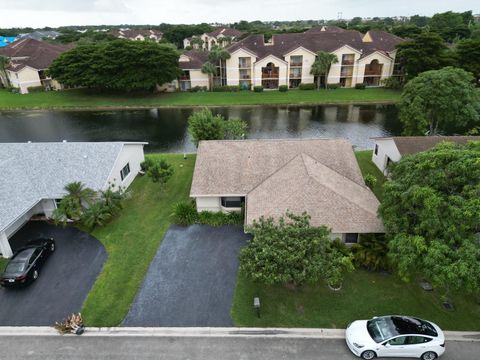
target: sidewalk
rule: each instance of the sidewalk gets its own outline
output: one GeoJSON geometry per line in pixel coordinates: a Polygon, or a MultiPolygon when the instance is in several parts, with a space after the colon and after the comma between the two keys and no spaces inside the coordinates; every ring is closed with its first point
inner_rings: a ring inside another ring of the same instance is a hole
{"type": "MultiPolygon", "coordinates": [[[[221,338],[228,337],[248,337],[281,338],[344,339],[345,335],[345,329],[323,329],[319,328],[315,329],[305,328],[238,328],[234,327],[228,328],[168,328],[164,327],[160,328],[150,327],[119,327],[103,328],[87,327],[85,333],[81,336],[94,337],[102,336],[107,337],[217,337],[221,338]]],[[[54,328],[50,327],[0,327],[0,336],[60,336],[54,328]]],[[[455,341],[480,342],[480,332],[471,332],[445,331],[445,336],[447,341],[455,341]]]]}

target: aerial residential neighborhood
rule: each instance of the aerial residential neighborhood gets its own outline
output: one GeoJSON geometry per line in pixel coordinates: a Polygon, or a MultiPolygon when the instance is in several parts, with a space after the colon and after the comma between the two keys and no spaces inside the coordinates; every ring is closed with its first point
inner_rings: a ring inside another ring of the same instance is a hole
{"type": "Polygon", "coordinates": [[[0,31],[0,328],[1,359],[227,359],[371,360],[378,358],[436,360],[476,360],[480,358],[480,11],[474,1],[372,2],[368,4],[305,0],[261,3],[261,12],[253,1],[219,3],[184,0],[174,3],[139,0],[38,3],[27,0],[3,4],[0,31]]]}

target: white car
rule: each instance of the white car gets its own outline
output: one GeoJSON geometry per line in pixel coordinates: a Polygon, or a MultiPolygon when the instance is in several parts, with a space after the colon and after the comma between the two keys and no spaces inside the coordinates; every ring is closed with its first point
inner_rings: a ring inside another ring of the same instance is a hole
{"type": "Polygon", "coordinates": [[[366,360],[370,360],[376,357],[406,357],[419,358],[423,360],[433,360],[442,355],[445,351],[445,338],[441,329],[435,324],[427,321],[412,317],[404,316],[384,316],[380,317],[375,317],[370,320],[358,320],[351,323],[346,330],[346,343],[350,350],[357,356],[366,360]]]}

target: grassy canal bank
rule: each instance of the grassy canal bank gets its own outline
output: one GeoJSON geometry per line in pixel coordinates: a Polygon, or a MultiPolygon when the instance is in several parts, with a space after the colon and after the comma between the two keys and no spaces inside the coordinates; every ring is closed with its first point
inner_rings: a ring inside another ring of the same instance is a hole
{"type": "Polygon", "coordinates": [[[99,109],[157,107],[206,106],[274,105],[311,105],[361,103],[394,103],[399,101],[401,92],[380,88],[371,88],[366,90],[346,89],[324,90],[291,90],[287,92],[271,91],[265,91],[261,93],[249,92],[201,92],[193,93],[183,92],[163,94],[141,93],[100,93],[84,89],[67,90],[55,92],[36,92],[24,95],[14,94],[5,90],[0,90],[0,110],[53,109],[99,109]]]}

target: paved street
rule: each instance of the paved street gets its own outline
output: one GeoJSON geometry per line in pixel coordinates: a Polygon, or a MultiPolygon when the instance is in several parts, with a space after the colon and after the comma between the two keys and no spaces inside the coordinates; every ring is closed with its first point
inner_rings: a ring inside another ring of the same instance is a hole
{"type": "MultiPolygon", "coordinates": [[[[21,359],[42,360],[77,360],[105,359],[126,360],[162,359],[175,360],[240,360],[278,360],[282,359],[289,360],[293,359],[306,360],[352,360],[356,358],[348,352],[343,339],[334,339],[268,338],[254,336],[250,337],[105,337],[101,336],[87,337],[77,337],[41,336],[37,337],[25,336],[12,337],[8,336],[0,336],[1,360],[17,360],[21,359]]],[[[440,359],[445,360],[479,360],[480,342],[448,342],[447,347],[447,353],[440,359]]]]}

